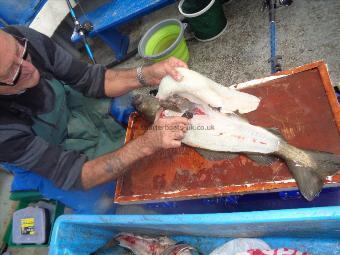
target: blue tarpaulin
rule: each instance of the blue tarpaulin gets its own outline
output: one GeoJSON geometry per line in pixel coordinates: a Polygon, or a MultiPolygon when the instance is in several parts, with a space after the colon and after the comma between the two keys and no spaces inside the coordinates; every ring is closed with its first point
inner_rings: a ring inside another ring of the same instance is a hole
{"type": "Polygon", "coordinates": [[[22,0],[18,1],[4,0],[0,0],[0,23],[4,22],[10,25],[29,25],[43,6],[48,0],[22,0]]]}

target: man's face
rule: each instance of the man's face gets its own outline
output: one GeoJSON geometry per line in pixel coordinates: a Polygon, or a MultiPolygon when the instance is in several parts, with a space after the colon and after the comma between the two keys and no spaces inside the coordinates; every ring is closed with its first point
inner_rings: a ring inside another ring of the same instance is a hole
{"type": "Polygon", "coordinates": [[[31,58],[29,54],[24,54],[25,50],[24,46],[19,41],[23,43],[25,42],[25,40],[16,38],[0,30],[0,94],[16,94],[21,92],[27,89],[35,86],[39,83],[40,75],[38,71],[35,67],[31,62],[31,58]]]}

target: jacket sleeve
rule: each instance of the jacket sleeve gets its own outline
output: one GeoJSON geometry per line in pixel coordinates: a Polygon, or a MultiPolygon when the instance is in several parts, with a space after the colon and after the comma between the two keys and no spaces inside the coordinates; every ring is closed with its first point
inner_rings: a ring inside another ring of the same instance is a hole
{"type": "Polygon", "coordinates": [[[12,28],[17,30],[29,41],[29,45],[37,57],[32,58],[33,63],[45,70],[57,79],[62,81],[66,84],[81,92],[86,96],[99,98],[105,96],[104,86],[106,69],[104,65],[96,64],[94,65],[78,60],[48,37],[30,28],[20,26],[12,27],[12,28]]]}
{"type": "Polygon", "coordinates": [[[50,180],[57,186],[65,190],[78,189],[82,189],[81,180],[81,174],[82,168],[87,159],[86,156],[74,151],[65,151],[59,146],[49,144],[43,139],[37,136],[35,136],[30,127],[22,124],[9,124],[7,125],[0,125],[0,161],[9,163],[24,169],[29,170],[50,180]]]}

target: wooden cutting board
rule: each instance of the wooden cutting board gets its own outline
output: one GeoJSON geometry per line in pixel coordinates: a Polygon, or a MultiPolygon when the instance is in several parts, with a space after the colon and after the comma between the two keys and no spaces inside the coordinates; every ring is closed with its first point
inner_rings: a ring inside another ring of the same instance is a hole
{"type": "MultiPolygon", "coordinates": [[[[184,145],[177,149],[165,150],[142,160],[135,164],[127,174],[118,180],[115,196],[115,202],[122,204],[144,203],[168,200],[184,200],[196,198],[219,196],[223,195],[268,192],[283,190],[296,189],[296,184],[285,163],[279,160],[268,166],[260,166],[253,161],[242,155],[231,160],[213,161],[208,161],[203,158],[192,148],[184,145]]],[[[331,83],[325,62],[320,61],[275,74],[286,76],[239,90],[258,96],[262,100],[257,110],[244,115],[251,124],[267,127],[273,127],[278,128],[289,143],[300,148],[330,152],[340,154],[340,108],[331,83]]],[[[144,133],[149,124],[137,114],[132,114],[130,119],[126,137],[126,143],[144,133]]],[[[325,186],[340,186],[340,174],[328,178],[325,182],[325,186]]]]}

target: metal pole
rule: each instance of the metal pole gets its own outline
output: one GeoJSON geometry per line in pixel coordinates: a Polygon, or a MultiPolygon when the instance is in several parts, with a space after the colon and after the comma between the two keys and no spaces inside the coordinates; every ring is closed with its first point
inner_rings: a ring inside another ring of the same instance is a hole
{"type": "Polygon", "coordinates": [[[271,73],[276,73],[276,72],[281,70],[281,66],[278,62],[279,57],[277,56],[276,55],[276,32],[275,15],[275,11],[277,7],[276,4],[276,0],[269,0],[268,3],[269,13],[270,31],[270,35],[271,55],[270,61],[271,65],[271,73]]]}
{"type": "Polygon", "coordinates": [[[1,25],[5,27],[6,26],[8,26],[8,23],[4,20],[1,18],[0,17],[0,21],[1,25]]]}

